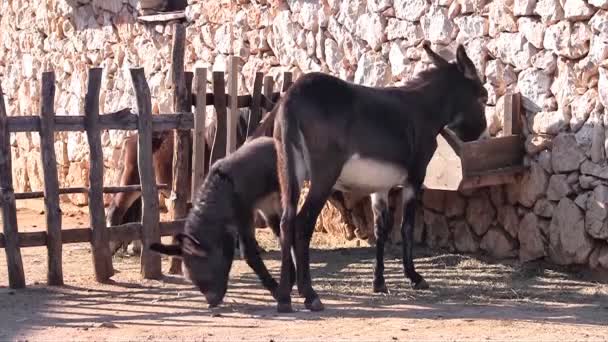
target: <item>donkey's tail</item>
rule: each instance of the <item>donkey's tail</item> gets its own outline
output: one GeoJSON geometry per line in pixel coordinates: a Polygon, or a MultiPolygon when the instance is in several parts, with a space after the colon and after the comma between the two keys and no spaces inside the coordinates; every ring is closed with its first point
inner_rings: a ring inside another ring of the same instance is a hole
{"type": "Polygon", "coordinates": [[[281,200],[283,208],[283,214],[282,221],[292,222],[295,217],[297,209],[297,205],[300,195],[300,188],[301,182],[298,178],[298,165],[301,169],[305,169],[305,160],[302,158],[304,154],[302,141],[300,141],[301,134],[299,134],[297,118],[291,117],[284,103],[276,108],[278,118],[277,125],[273,132],[277,154],[277,172],[281,194],[281,200]]]}

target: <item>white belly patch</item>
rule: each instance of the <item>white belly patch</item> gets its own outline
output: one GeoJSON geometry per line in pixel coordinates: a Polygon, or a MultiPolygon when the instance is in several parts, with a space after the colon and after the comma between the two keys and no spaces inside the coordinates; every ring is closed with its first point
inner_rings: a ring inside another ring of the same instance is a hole
{"type": "Polygon", "coordinates": [[[379,191],[386,191],[396,186],[404,185],[407,179],[408,174],[406,170],[393,164],[368,158],[362,158],[356,154],[348,160],[343,167],[340,175],[334,187],[335,189],[347,192],[353,190],[357,190],[371,193],[379,191]]]}

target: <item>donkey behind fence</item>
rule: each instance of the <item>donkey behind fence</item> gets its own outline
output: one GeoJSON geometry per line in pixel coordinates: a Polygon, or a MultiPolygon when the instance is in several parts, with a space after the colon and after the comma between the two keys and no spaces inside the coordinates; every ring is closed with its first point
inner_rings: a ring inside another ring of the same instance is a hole
{"type": "MultiPolygon", "coordinates": [[[[299,78],[290,88],[277,106],[274,133],[278,157],[278,171],[283,209],[280,226],[281,242],[281,273],[278,294],[278,312],[291,312],[291,248],[295,249],[298,291],[305,299],[305,306],[312,311],[324,310],[323,304],[311,284],[309,254],[309,245],[317,217],[333,189],[349,192],[371,193],[375,207],[386,207],[388,191],[395,187],[404,187],[403,218],[401,227],[404,271],[415,289],[429,288],[427,282],[415,270],[412,253],[415,204],[414,197],[419,194],[426,174],[426,169],[437,147],[436,136],[447,126],[463,141],[476,140],[487,128],[484,112],[487,93],[480,80],[474,65],[461,44],[456,50],[456,62],[450,63],[431,50],[426,41],[423,46],[435,67],[420,73],[415,79],[400,87],[376,88],[353,84],[326,74],[312,73],[299,78]],[[296,212],[301,187],[306,179],[310,181],[310,187],[301,210],[296,212]]],[[[382,249],[379,249],[376,261],[376,288],[384,287],[382,249]]],[[[387,232],[382,232],[377,245],[383,245],[387,232]]]]}

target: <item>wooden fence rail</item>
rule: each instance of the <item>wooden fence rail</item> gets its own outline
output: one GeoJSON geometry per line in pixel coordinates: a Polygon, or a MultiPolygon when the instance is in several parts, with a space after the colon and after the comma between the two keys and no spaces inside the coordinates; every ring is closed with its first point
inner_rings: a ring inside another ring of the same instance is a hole
{"type": "MultiPolygon", "coordinates": [[[[172,70],[175,113],[152,115],[150,90],[142,68],[129,69],[137,103],[136,111],[126,109],[104,114],[99,114],[99,96],[103,70],[95,67],[89,70],[84,115],[55,115],[54,105],[55,91],[55,74],[51,71],[42,73],[40,115],[9,117],[6,111],[3,94],[0,87],[0,204],[2,209],[3,229],[0,235],[0,248],[4,248],[7,258],[10,288],[25,288],[25,278],[20,248],[46,246],[48,255],[47,284],[52,285],[63,285],[62,256],[62,244],[91,242],[94,271],[97,282],[106,282],[114,273],[109,245],[110,241],[123,241],[142,240],[144,246],[160,241],[161,236],[173,235],[182,229],[187,212],[186,189],[190,176],[192,197],[204,180],[205,120],[207,106],[213,106],[216,113],[217,127],[210,157],[211,164],[238,148],[236,141],[236,127],[240,108],[250,108],[247,126],[247,136],[254,131],[266,111],[271,110],[278,99],[291,83],[291,73],[283,73],[283,86],[281,92],[273,92],[274,84],[272,77],[256,72],[251,95],[237,95],[239,58],[231,57],[228,89],[226,93],[225,72],[212,71],[213,92],[207,93],[207,68],[197,68],[194,73],[184,71],[185,28],[180,24],[176,24],[172,52],[172,70]],[[141,185],[103,186],[103,157],[101,141],[101,130],[138,130],[138,166],[141,185]],[[54,142],[55,132],[86,131],[90,152],[89,187],[59,188],[54,142]],[[41,157],[44,176],[44,190],[16,193],[13,189],[10,132],[39,132],[41,157]],[[106,227],[103,199],[103,193],[141,192],[142,212],[141,222],[106,227]],[[174,130],[173,177],[172,184],[157,184],[153,165],[152,132],[174,130]],[[59,202],[59,194],[88,193],[90,227],[63,229],[59,202]],[[32,232],[18,232],[15,200],[45,198],[46,231],[32,232]],[[158,189],[171,189],[171,205],[172,221],[160,222],[158,189]],[[193,171],[187,170],[190,157],[193,171]]],[[[141,258],[141,273],[144,278],[157,279],[162,276],[160,256],[142,247],[141,258]]],[[[170,272],[176,273],[181,265],[176,258],[172,263],[170,272]]]]}

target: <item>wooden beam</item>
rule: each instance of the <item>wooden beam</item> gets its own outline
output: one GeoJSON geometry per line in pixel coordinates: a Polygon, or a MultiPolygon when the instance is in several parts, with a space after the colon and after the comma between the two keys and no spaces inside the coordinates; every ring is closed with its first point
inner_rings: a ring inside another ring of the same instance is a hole
{"type": "Polygon", "coordinates": [[[502,109],[503,111],[503,136],[509,136],[513,134],[513,96],[510,92],[504,95],[503,103],[504,105],[502,109]]]}
{"type": "MultiPolygon", "coordinates": [[[[189,112],[168,114],[164,113],[154,115],[152,119],[153,131],[166,131],[172,129],[191,129],[193,126],[193,114],[189,112]]],[[[122,130],[137,130],[137,115],[128,109],[124,109],[117,112],[100,115],[99,124],[101,130],[107,130],[111,129],[122,130]]],[[[40,132],[40,118],[37,116],[18,116],[16,117],[8,117],[8,127],[10,132],[40,132]]],[[[63,115],[54,117],[55,127],[55,131],[59,132],[70,131],[84,131],[85,127],[84,123],[85,119],[85,115],[73,116],[68,116],[63,115]]]]}
{"type": "Polygon", "coordinates": [[[85,99],[85,127],[90,151],[89,156],[90,163],[88,200],[89,204],[89,218],[92,229],[91,241],[93,264],[97,282],[106,282],[114,275],[114,271],[112,263],[112,254],[109,247],[109,239],[108,232],[106,228],[103,198],[103,175],[104,171],[103,154],[101,140],[101,134],[99,126],[99,96],[102,77],[102,68],[93,68],[89,70],[87,92],[85,99]]]}
{"type": "Polygon", "coordinates": [[[148,185],[142,188],[142,194],[142,232],[141,271],[144,278],[149,279],[160,279],[162,275],[160,255],[151,251],[148,247],[151,243],[160,242],[159,222],[160,218],[159,212],[158,193],[156,188],[155,173],[153,166],[152,153],[152,127],[151,96],[149,87],[146,81],[143,68],[132,68],[130,71],[135,94],[137,99],[137,103],[139,119],[138,124],[139,129],[138,140],[138,166],[140,178],[140,184],[148,185]]]}
{"type": "Polygon", "coordinates": [[[293,79],[292,81],[293,75],[291,72],[284,72],[283,75],[283,82],[281,92],[284,93],[288,90],[288,89],[293,83],[293,79]]]}
{"type": "Polygon", "coordinates": [[[240,57],[236,56],[232,56],[230,59],[230,70],[228,75],[229,79],[228,86],[229,90],[229,108],[227,120],[226,135],[227,136],[226,155],[228,155],[236,150],[237,146],[237,141],[236,137],[237,131],[237,124],[239,117],[237,102],[238,90],[238,77],[240,57]]]}
{"type": "MultiPolygon", "coordinates": [[[[112,193],[133,192],[137,192],[141,191],[141,185],[127,185],[125,186],[110,186],[102,188],[103,193],[112,193]]],[[[43,191],[36,191],[34,192],[29,192],[17,193],[13,196],[18,200],[41,198],[45,196],[43,191]]],[[[59,188],[59,194],[65,194],[88,193],[90,188],[83,187],[71,187],[67,188],[59,188]]],[[[166,184],[158,184],[156,189],[160,190],[169,189],[170,187],[166,184]]],[[[1,204],[1,198],[0,201],[1,204]]]]}
{"type": "Polygon", "coordinates": [[[213,145],[211,150],[210,163],[210,167],[218,160],[222,158],[226,155],[226,147],[227,145],[226,138],[227,122],[226,124],[227,112],[227,106],[226,97],[221,95],[225,94],[224,72],[215,71],[212,73],[213,83],[213,90],[216,95],[214,105],[216,116],[216,127],[213,145]]]}
{"type": "MultiPolygon", "coordinates": [[[[138,222],[134,222],[115,226],[108,227],[110,241],[121,241],[125,242],[142,239],[142,225],[138,222]]],[[[91,241],[92,231],[90,227],[84,228],[62,229],[62,244],[81,243],[87,243],[91,241]]],[[[24,232],[18,234],[19,244],[20,248],[46,246],[48,237],[45,231],[37,232],[24,232]]],[[[170,236],[178,233],[182,231],[186,220],[177,220],[179,221],[159,222],[160,236],[170,236]]],[[[6,248],[6,238],[4,234],[0,233],[0,248],[6,248]]]]}
{"type": "Polygon", "coordinates": [[[54,72],[44,72],[42,75],[42,84],[40,110],[40,148],[44,181],[44,199],[47,230],[47,262],[48,266],[47,275],[47,281],[49,285],[59,286],[63,285],[61,232],[62,222],[61,211],[59,205],[59,186],[56,157],[54,144],[55,142],[55,129],[54,124],[55,76],[54,72]]]}
{"type": "Polygon", "coordinates": [[[274,106],[274,103],[272,103],[274,83],[272,76],[265,76],[264,78],[263,93],[263,101],[262,99],[263,106],[266,110],[267,111],[271,111],[273,106],[274,106]]]}
{"type": "Polygon", "coordinates": [[[185,19],[186,18],[185,11],[175,11],[177,12],[172,12],[156,14],[146,15],[136,17],[138,21],[143,22],[151,23],[152,22],[165,22],[169,21],[185,19]]]}
{"type": "MultiPolygon", "coordinates": [[[[170,211],[173,219],[179,219],[184,218],[187,214],[187,203],[188,177],[192,177],[188,169],[188,159],[191,158],[190,151],[190,130],[177,130],[174,135],[173,171],[171,199],[170,211]]],[[[174,94],[173,110],[177,112],[182,111],[187,112],[191,111],[192,103],[191,86],[188,87],[184,70],[185,43],[186,45],[185,28],[183,25],[178,23],[174,25],[171,60],[172,58],[172,79],[174,94]]],[[[172,257],[169,272],[171,274],[181,274],[181,262],[180,258],[172,257]]]]}
{"type": "Polygon", "coordinates": [[[253,85],[252,94],[252,102],[250,110],[248,123],[247,134],[247,138],[255,131],[259,124],[262,118],[262,113],[261,108],[263,79],[264,77],[263,73],[259,72],[256,72],[253,85]]]}
{"type": "Polygon", "coordinates": [[[3,239],[8,269],[8,273],[9,287],[13,289],[25,288],[25,278],[21,253],[19,246],[19,239],[15,197],[14,193],[12,175],[12,157],[10,143],[10,136],[8,124],[8,119],[1,84],[0,85],[0,197],[2,201],[2,211],[3,239]]]}
{"type": "Polygon", "coordinates": [[[192,176],[191,203],[195,200],[197,192],[204,180],[205,176],[205,163],[206,133],[205,129],[206,113],[206,102],[207,68],[197,68],[195,71],[195,79],[196,89],[195,93],[197,101],[194,118],[193,142],[192,165],[193,174],[192,176]]]}

